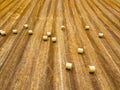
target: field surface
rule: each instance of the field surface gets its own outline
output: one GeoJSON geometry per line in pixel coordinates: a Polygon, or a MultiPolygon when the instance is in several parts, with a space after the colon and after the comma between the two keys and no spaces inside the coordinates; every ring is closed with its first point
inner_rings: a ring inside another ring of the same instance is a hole
{"type": "Polygon", "coordinates": [[[6,31],[6,36],[0,35],[0,90],[120,90],[120,0],[0,0],[0,29],[6,31]],[[56,43],[51,42],[51,37],[49,37],[48,41],[44,41],[42,37],[49,31],[52,32],[52,36],[58,37],[56,43]],[[96,67],[96,70],[94,74],[90,74],[88,68],[89,65],[92,65],[96,67]],[[73,64],[73,67],[71,71],[66,70],[66,62],[69,62],[73,64]],[[77,49],[79,48],[84,48],[84,54],[78,54],[77,49]],[[101,32],[104,34],[104,38],[99,38],[97,34],[101,32]],[[29,35],[28,32],[29,28],[33,30],[33,35],[29,35]],[[17,29],[19,33],[13,34],[12,29],[17,29]],[[28,25],[28,29],[26,29],[22,26],[27,23],[28,25]],[[90,30],[85,30],[86,25],[90,26],[90,30]],[[61,25],[65,25],[65,30],[61,30],[61,25]]]}

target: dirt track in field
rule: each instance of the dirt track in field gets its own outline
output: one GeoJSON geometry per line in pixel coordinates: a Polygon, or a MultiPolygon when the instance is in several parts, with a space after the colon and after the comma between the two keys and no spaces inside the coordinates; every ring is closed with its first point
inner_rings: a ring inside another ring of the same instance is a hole
{"type": "Polygon", "coordinates": [[[6,30],[7,36],[0,36],[0,90],[120,90],[120,0],[0,0],[0,29],[6,30]],[[42,37],[47,34],[45,33],[48,31],[52,32],[52,36],[57,36],[57,42],[53,44],[50,37],[48,41],[43,41],[42,37]],[[89,65],[93,65],[97,68],[94,74],[89,74],[88,67],[89,65]],[[22,26],[26,23],[29,25],[29,29],[33,29],[33,35],[29,35],[27,30],[22,26]],[[67,71],[65,65],[66,62],[70,62],[73,63],[73,67],[71,71],[67,71]],[[84,47],[84,54],[78,54],[76,50],[80,47],[84,47]],[[97,34],[101,32],[105,34],[103,38],[99,38],[97,34]],[[84,30],[85,25],[90,25],[90,30],[84,30]],[[18,30],[18,34],[13,34],[11,30],[16,29],[18,30]],[[65,30],[61,30],[61,25],[63,25],[67,28],[65,30]]]}

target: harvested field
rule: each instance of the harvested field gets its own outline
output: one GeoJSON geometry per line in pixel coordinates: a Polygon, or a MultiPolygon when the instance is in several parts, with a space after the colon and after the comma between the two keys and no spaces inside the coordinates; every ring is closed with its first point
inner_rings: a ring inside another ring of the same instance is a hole
{"type": "Polygon", "coordinates": [[[0,0],[0,30],[5,30],[6,35],[1,33],[0,38],[0,90],[120,90],[120,0],[0,0]],[[94,74],[90,74],[88,67],[91,65],[96,67],[94,74]],[[66,70],[66,62],[72,63],[72,70],[66,70]],[[43,36],[48,34],[46,33],[50,31],[53,35],[43,40],[43,36]],[[78,52],[78,48],[83,48],[84,52],[79,54],[78,52]],[[90,26],[88,31],[84,29],[86,25],[90,26]],[[28,24],[28,27],[24,28],[24,24],[28,24]],[[17,30],[17,34],[16,31],[12,32],[13,28],[17,30]],[[103,33],[103,36],[99,36],[99,33],[103,33]],[[61,30],[62,25],[66,26],[61,30]],[[56,39],[52,39],[52,37],[56,37],[56,39]]]}

